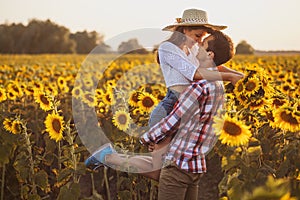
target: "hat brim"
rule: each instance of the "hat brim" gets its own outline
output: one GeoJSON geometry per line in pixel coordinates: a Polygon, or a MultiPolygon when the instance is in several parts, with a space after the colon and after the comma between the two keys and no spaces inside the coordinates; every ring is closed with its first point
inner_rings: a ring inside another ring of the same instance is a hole
{"type": "Polygon", "coordinates": [[[198,24],[186,23],[179,23],[181,24],[177,23],[179,24],[175,24],[167,26],[161,30],[166,31],[175,31],[175,29],[179,26],[202,26],[213,29],[213,30],[217,30],[218,31],[223,30],[227,28],[227,26],[219,25],[206,24],[202,24],[196,23],[198,24]]]}

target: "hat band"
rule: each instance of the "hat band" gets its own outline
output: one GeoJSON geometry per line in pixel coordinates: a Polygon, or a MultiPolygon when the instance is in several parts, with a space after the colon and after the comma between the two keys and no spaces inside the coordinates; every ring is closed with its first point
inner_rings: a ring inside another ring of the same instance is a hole
{"type": "Polygon", "coordinates": [[[203,19],[196,18],[198,19],[192,18],[185,18],[187,19],[182,19],[181,22],[184,23],[200,23],[207,24],[208,23],[207,20],[202,18],[203,19]]]}

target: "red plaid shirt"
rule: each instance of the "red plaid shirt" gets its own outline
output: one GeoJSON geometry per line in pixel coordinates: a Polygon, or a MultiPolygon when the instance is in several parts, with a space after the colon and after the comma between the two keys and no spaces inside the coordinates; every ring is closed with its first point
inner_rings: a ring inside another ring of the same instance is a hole
{"type": "Polygon", "coordinates": [[[170,136],[174,136],[169,146],[169,149],[165,156],[165,164],[171,162],[175,162],[180,168],[189,172],[198,173],[206,172],[206,165],[205,156],[213,147],[217,140],[217,136],[212,129],[213,118],[222,107],[224,100],[224,88],[222,82],[209,82],[205,80],[201,80],[192,83],[180,96],[177,103],[170,114],[141,136],[146,142],[153,142],[157,143],[162,139],[168,135],[170,136]]]}

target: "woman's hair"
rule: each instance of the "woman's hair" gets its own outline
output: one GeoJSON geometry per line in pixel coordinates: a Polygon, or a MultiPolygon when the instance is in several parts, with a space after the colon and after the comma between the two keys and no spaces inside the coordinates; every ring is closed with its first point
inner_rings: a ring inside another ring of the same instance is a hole
{"type": "Polygon", "coordinates": [[[224,34],[223,32],[219,31],[214,31],[211,33],[211,37],[212,35],[214,39],[208,41],[208,48],[205,50],[214,52],[214,59],[213,59],[216,65],[217,66],[218,66],[225,63],[230,60],[233,56],[235,51],[234,50],[234,46],[232,41],[230,37],[224,34]]]}
{"type": "MultiPolygon", "coordinates": [[[[184,30],[186,29],[190,31],[193,30],[198,30],[200,29],[210,34],[211,33],[213,32],[213,29],[203,26],[178,26],[174,31],[170,37],[170,38],[166,40],[166,41],[170,42],[179,47],[182,44],[187,40],[185,33],[184,35],[184,30]]],[[[157,56],[156,56],[158,64],[159,62],[160,64],[159,60],[159,56],[157,51],[157,56]]]]}
{"type": "Polygon", "coordinates": [[[165,40],[172,43],[177,46],[179,46],[184,42],[187,40],[185,33],[184,35],[184,30],[186,29],[190,31],[193,30],[198,30],[200,29],[208,33],[210,33],[214,31],[210,28],[203,26],[178,26],[168,40],[165,40]]]}

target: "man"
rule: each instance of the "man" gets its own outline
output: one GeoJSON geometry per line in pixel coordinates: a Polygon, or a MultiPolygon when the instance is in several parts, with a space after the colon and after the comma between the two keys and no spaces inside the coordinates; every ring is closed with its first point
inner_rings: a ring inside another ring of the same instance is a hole
{"type": "MultiPolygon", "coordinates": [[[[192,83],[180,96],[176,105],[170,114],[153,127],[147,132],[140,137],[143,144],[158,143],[166,137],[173,137],[164,158],[164,166],[161,170],[159,182],[158,200],[171,199],[197,199],[199,181],[202,173],[206,173],[206,163],[205,156],[213,147],[217,138],[212,129],[213,118],[222,106],[224,99],[224,92],[223,85],[219,82],[210,82],[205,80],[201,80],[192,83]]],[[[204,41],[203,48],[209,52],[206,53],[199,51],[198,58],[200,62],[215,63],[220,59],[226,62],[233,57],[233,45],[230,39],[221,32],[215,32],[204,41]]]]}

